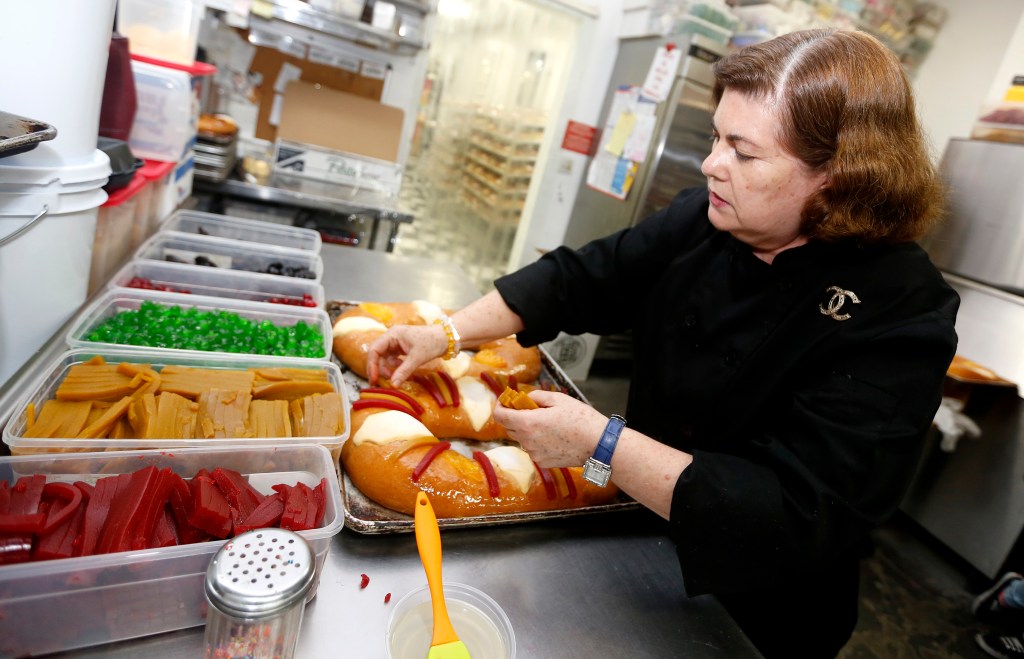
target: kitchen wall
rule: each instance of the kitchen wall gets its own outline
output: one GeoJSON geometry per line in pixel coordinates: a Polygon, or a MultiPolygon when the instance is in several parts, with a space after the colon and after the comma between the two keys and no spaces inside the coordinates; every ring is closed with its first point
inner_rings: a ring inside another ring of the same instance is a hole
{"type": "Polygon", "coordinates": [[[935,0],[936,4],[948,9],[948,17],[937,38],[934,47],[920,67],[913,82],[923,125],[931,140],[934,158],[938,161],[949,139],[956,137],[969,137],[974,122],[983,104],[1001,98],[1015,74],[1024,74],[1024,3],[1020,0],[935,0]]]}

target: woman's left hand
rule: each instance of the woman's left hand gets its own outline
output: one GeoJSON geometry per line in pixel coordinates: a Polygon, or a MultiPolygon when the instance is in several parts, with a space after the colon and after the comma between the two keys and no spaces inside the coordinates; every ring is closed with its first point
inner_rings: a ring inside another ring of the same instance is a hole
{"type": "Polygon", "coordinates": [[[511,439],[519,443],[540,467],[581,467],[593,453],[608,419],[594,408],[565,394],[541,390],[535,390],[528,395],[539,405],[539,409],[525,410],[513,410],[498,404],[494,410],[494,419],[505,427],[511,439]]]}

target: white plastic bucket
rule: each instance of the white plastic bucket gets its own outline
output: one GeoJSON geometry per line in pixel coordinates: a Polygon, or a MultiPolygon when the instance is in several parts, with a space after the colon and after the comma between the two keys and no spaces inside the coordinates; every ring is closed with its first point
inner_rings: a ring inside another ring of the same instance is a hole
{"type": "Polygon", "coordinates": [[[6,158],[12,164],[56,166],[78,165],[89,162],[95,149],[114,14],[115,0],[68,1],[64,0],[34,0],[30,2],[4,2],[3,35],[0,39],[0,62],[4,63],[0,93],[0,106],[4,111],[50,124],[57,129],[56,139],[42,143],[33,150],[6,158]]]}
{"type": "Polygon", "coordinates": [[[79,308],[86,299],[98,208],[108,198],[103,189],[111,172],[109,157],[94,148],[91,160],[86,164],[64,167],[15,167],[0,161],[0,385],[7,381],[79,308]]]}

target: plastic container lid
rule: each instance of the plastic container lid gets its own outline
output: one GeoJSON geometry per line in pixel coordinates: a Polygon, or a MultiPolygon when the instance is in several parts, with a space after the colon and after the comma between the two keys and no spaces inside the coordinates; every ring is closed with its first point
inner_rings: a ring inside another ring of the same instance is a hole
{"type": "Polygon", "coordinates": [[[173,171],[176,164],[176,162],[145,159],[142,167],[139,171],[149,180],[155,180],[162,179],[173,171]]]}
{"type": "MultiPolygon", "coordinates": [[[[12,186],[48,186],[56,182],[67,189],[101,187],[112,172],[109,156],[97,148],[88,161],[77,165],[53,166],[30,166],[13,164],[9,165],[0,160],[0,191],[10,192],[12,186]]],[[[21,192],[31,192],[31,190],[17,190],[21,192]]]]}
{"type": "Polygon", "coordinates": [[[133,53],[131,59],[137,61],[168,68],[186,72],[193,77],[200,77],[211,76],[217,73],[217,68],[213,65],[208,63],[196,61],[189,65],[184,64],[133,53]]]}
{"type": "Polygon", "coordinates": [[[129,184],[109,193],[107,201],[103,203],[101,207],[106,208],[119,206],[133,198],[141,191],[145,188],[149,181],[140,171],[136,171],[129,184]]]}
{"type": "Polygon", "coordinates": [[[108,198],[102,187],[107,181],[110,173],[110,161],[105,153],[96,149],[90,162],[82,165],[47,167],[11,166],[0,164],[0,217],[33,217],[46,207],[48,213],[53,215],[79,212],[97,208],[108,198]]]}

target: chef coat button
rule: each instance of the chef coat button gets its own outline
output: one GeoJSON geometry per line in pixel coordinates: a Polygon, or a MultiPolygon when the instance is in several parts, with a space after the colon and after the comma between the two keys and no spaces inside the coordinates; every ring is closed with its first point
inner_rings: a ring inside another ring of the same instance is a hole
{"type": "Polygon", "coordinates": [[[693,327],[698,323],[694,314],[686,314],[683,319],[684,325],[687,327],[693,327]]]}
{"type": "Polygon", "coordinates": [[[728,367],[732,367],[736,362],[736,358],[734,354],[730,353],[724,356],[723,361],[724,366],[728,367]]]}

